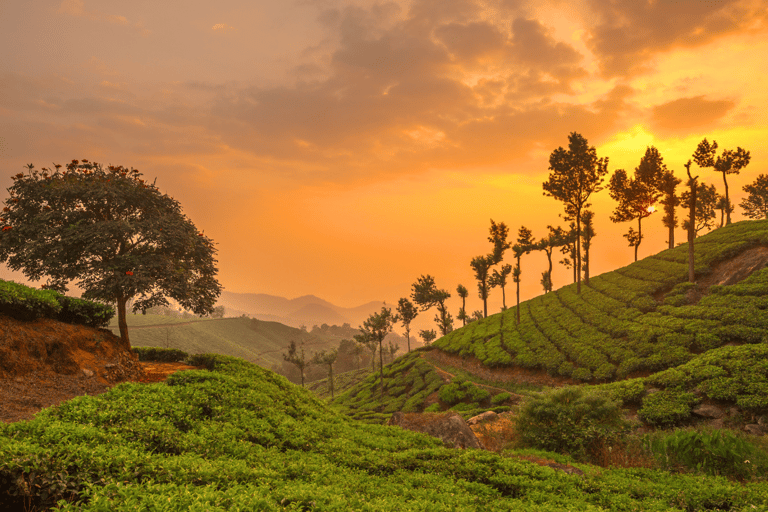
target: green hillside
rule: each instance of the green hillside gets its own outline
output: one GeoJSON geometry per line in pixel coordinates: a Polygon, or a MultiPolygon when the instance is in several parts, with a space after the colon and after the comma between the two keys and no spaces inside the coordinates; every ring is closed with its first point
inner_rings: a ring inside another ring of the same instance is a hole
{"type": "Polygon", "coordinates": [[[514,400],[508,394],[530,395],[532,391],[512,382],[520,371],[547,376],[564,384],[581,384],[588,389],[606,392],[646,424],[654,426],[686,425],[693,421],[692,411],[699,404],[713,404],[739,412],[728,419],[736,426],[764,420],[768,412],[768,270],[759,258],[744,259],[768,247],[768,221],[745,221],[717,230],[696,240],[697,285],[687,284],[687,244],[591,279],[578,296],[574,284],[520,304],[521,322],[517,326],[515,308],[467,325],[437,340],[431,347],[407,354],[385,368],[383,395],[380,388],[378,373],[340,394],[333,402],[349,415],[370,421],[383,421],[394,411],[417,412],[453,409],[467,417],[485,410],[505,410],[514,400]],[[480,363],[474,372],[445,367],[429,355],[433,350],[480,363]],[[705,285],[725,279],[735,282],[727,285],[705,285]],[[751,265],[759,268],[744,278],[751,265]],[[507,373],[514,379],[500,379],[507,373]]]}
{"type": "Polygon", "coordinates": [[[308,392],[273,373],[237,359],[207,355],[194,362],[207,364],[210,370],[178,372],[161,384],[124,383],[99,396],[83,396],[41,411],[34,420],[0,425],[0,508],[4,510],[39,510],[52,508],[63,511],[193,510],[220,511],[345,511],[606,510],[766,510],[768,495],[764,483],[735,483],[721,477],[681,475],[658,470],[605,468],[575,464],[584,474],[570,474],[523,460],[510,451],[505,455],[479,450],[457,450],[444,447],[439,440],[395,427],[362,424],[338,414],[308,392]]]}
{"type": "MultiPolygon", "coordinates": [[[[330,349],[338,346],[338,339],[331,336],[311,335],[304,331],[275,322],[261,321],[242,317],[221,319],[179,318],[160,315],[127,315],[131,346],[163,347],[179,349],[190,354],[214,353],[241,358],[267,368],[282,364],[283,360],[282,356],[291,341],[303,342],[310,352],[330,349]]],[[[119,330],[116,324],[109,326],[119,336],[119,330]]]]}
{"type": "MultiPolygon", "coordinates": [[[[636,372],[657,371],[687,362],[696,354],[730,343],[760,343],[768,336],[768,269],[762,268],[737,284],[709,287],[707,295],[691,304],[686,294],[697,288],[687,282],[687,243],[613,271],[591,278],[588,285],[583,284],[581,295],[576,295],[576,285],[570,285],[520,304],[520,325],[516,323],[516,307],[451,332],[435,342],[433,346],[449,353],[475,357],[488,367],[515,366],[535,369],[584,382],[606,381],[625,378],[636,372]]],[[[700,283],[716,269],[717,264],[743,254],[747,249],[768,245],[768,221],[743,221],[714,231],[695,240],[696,280],[700,283]]]]}

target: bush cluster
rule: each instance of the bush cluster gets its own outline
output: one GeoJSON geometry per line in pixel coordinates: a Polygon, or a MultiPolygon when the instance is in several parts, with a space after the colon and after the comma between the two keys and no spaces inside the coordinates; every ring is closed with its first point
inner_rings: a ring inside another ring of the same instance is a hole
{"type": "Polygon", "coordinates": [[[175,362],[179,362],[187,360],[189,358],[189,354],[181,350],[177,349],[154,347],[132,347],[132,351],[137,354],[139,361],[175,362]]]}

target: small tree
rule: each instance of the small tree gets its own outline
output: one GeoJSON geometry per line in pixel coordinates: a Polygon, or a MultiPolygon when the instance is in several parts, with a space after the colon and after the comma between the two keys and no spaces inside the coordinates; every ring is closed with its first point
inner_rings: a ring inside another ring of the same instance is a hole
{"type": "Polygon", "coordinates": [[[594,216],[594,212],[590,210],[585,210],[582,217],[583,225],[581,242],[584,250],[584,264],[583,266],[585,283],[589,283],[590,272],[589,274],[590,266],[590,249],[592,244],[592,240],[596,235],[593,222],[594,216]]]}
{"type": "Polygon", "coordinates": [[[138,170],[110,165],[106,170],[97,162],[73,160],[62,173],[60,165],[54,164],[54,171],[44,168],[39,173],[31,163],[27,167],[29,172],[16,174],[0,218],[0,260],[13,270],[20,270],[33,282],[47,275],[46,287],[65,293],[69,281],[78,280],[77,285],[84,290],[83,298],[116,304],[121,339],[129,344],[125,307],[133,298],[133,312],[170,304],[166,297],[172,297],[183,308],[200,315],[211,314],[222,288],[215,278],[217,272],[214,244],[183,214],[179,203],[144,180],[138,170]]]}
{"type": "Polygon", "coordinates": [[[728,201],[725,196],[718,194],[716,197],[716,201],[714,209],[720,211],[720,223],[719,227],[722,228],[724,225],[725,215],[733,212],[734,208],[728,201]]]}
{"type": "Polygon", "coordinates": [[[324,350],[315,354],[312,360],[312,364],[325,365],[328,367],[328,380],[331,396],[333,399],[334,393],[333,366],[337,358],[338,354],[337,348],[327,352],[324,350]]]}
{"type": "Polygon", "coordinates": [[[548,270],[542,273],[542,278],[541,282],[544,288],[545,294],[552,290],[552,285],[551,276],[553,267],[552,258],[553,250],[557,247],[561,247],[567,244],[569,240],[568,236],[564,230],[560,227],[554,228],[548,225],[549,232],[548,236],[539,240],[534,249],[535,250],[543,250],[547,256],[548,264],[548,270]]]}
{"type": "MultiPolygon", "coordinates": [[[[589,199],[592,193],[598,192],[603,189],[601,185],[607,172],[608,157],[597,159],[595,147],[589,147],[586,138],[573,131],[569,136],[569,148],[567,152],[561,146],[550,155],[549,180],[543,183],[544,195],[552,197],[564,203],[566,215],[575,220],[576,224],[576,240],[581,240],[582,210],[590,206],[589,199]]],[[[581,292],[581,260],[580,243],[576,242],[576,259],[577,293],[581,292]]]]}
{"type": "Polygon", "coordinates": [[[744,210],[745,215],[752,219],[768,219],[768,177],[764,174],[760,174],[752,184],[746,185],[742,189],[750,195],[741,201],[740,205],[744,210]]]}
{"type": "Polygon", "coordinates": [[[292,340],[289,346],[288,353],[283,353],[283,359],[288,362],[296,366],[301,375],[301,384],[304,388],[305,371],[312,362],[306,358],[303,343],[299,349],[297,346],[296,341],[292,340]]]}
{"type": "Polygon", "coordinates": [[[420,330],[419,335],[423,341],[425,346],[429,345],[437,338],[437,333],[433,330],[420,330]]]}
{"type": "Polygon", "coordinates": [[[390,359],[390,362],[394,362],[395,356],[395,354],[399,351],[400,347],[398,345],[391,343],[393,342],[388,342],[388,351],[390,359]]]}
{"type": "Polygon", "coordinates": [[[513,273],[513,279],[516,284],[517,292],[516,291],[517,301],[517,322],[519,325],[520,319],[519,307],[520,299],[521,260],[521,255],[528,254],[535,248],[535,243],[531,231],[523,226],[518,231],[517,245],[516,243],[512,248],[517,263],[513,273]]]}
{"type": "Polygon", "coordinates": [[[398,303],[397,310],[396,321],[400,321],[405,330],[407,340],[408,352],[410,352],[410,324],[415,319],[418,314],[417,308],[406,298],[400,298],[398,303]]]}
{"type": "Polygon", "coordinates": [[[382,307],[381,312],[371,314],[369,317],[359,329],[365,335],[367,339],[377,343],[380,356],[380,373],[381,395],[383,399],[383,340],[387,334],[391,332],[396,319],[389,308],[382,307]]]}
{"type": "Polygon", "coordinates": [[[493,273],[488,280],[489,287],[501,287],[502,291],[503,305],[501,310],[506,310],[505,291],[505,287],[507,283],[507,278],[512,272],[512,266],[508,264],[503,264],[500,272],[494,268],[493,273]]]}
{"type": "Polygon", "coordinates": [[[490,287],[489,278],[489,270],[494,263],[494,259],[493,255],[481,256],[474,257],[470,263],[471,268],[474,270],[475,277],[478,282],[478,296],[483,302],[484,317],[487,317],[487,301],[490,287]]]}
{"type": "Polygon", "coordinates": [[[725,190],[726,212],[726,224],[731,225],[730,211],[732,211],[732,206],[729,197],[729,190],[726,176],[729,174],[739,174],[740,170],[748,165],[750,161],[750,152],[739,147],[735,150],[723,150],[722,154],[716,157],[716,151],[718,147],[716,140],[710,145],[706,138],[698,144],[698,148],[692,157],[699,167],[706,168],[712,168],[716,171],[722,173],[723,177],[725,190]]]}
{"type": "Polygon", "coordinates": [[[490,235],[488,239],[493,245],[493,251],[491,257],[492,261],[492,265],[496,265],[502,261],[504,252],[510,248],[510,244],[507,240],[509,230],[504,222],[497,224],[491,219],[490,235]]]}
{"type": "Polygon", "coordinates": [[[468,291],[466,287],[461,284],[457,285],[457,293],[462,300],[462,306],[457,317],[457,319],[462,321],[462,325],[465,326],[467,322],[468,316],[466,312],[466,299],[468,296],[468,291]]]}
{"type": "MultiPolygon", "coordinates": [[[[718,194],[714,185],[707,185],[703,183],[699,183],[696,187],[695,208],[695,216],[694,233],[697,238],[700,232],[704,229],[712,229],[716,218],[715,207],[717,203],[718,194]]],[[[691,200],[690,191],[685,191],[681,197],[684,204],[689,204],[691,200]]],[[[683,228],[687,230],[689,220],[683,222],[683,228]]]]}
{"type": "Polygon", "coordinates": [[[452,330],[452,317],[448,311],[445,302],[450,297],[450,293],[446,290],[438,289],[431,275],[423,275],[418,278],[417,282],[412,285],[412,300],[419,306],[423,312],[436,305],[438,311],[435,320],[443,335],[445,335],[452,330]]]}
{"type": "Polygon", "coordinates": [[[681,179],[675,177],[673,171],[666,171],[662,176],[660,183],[660,189],[663,193],[663,197],[660,201],[664,208],[664,215],[662,219],[663,225],[668,228],[668,248],[674,248],[674,231],[678,224],[676,213],[676,208],[680,203],[680,199],[676,194],[676,186],[681,183],[681,179]]]}
{"type": "Polygon", "coordinates": [[[355,340],[362,349],[366,349],[371,352],[371,371],[375,371],[375,354],[378,349],[377,340],[371,337],[369,333],[366,332],[362,332],[353,336],[355,340]]]}

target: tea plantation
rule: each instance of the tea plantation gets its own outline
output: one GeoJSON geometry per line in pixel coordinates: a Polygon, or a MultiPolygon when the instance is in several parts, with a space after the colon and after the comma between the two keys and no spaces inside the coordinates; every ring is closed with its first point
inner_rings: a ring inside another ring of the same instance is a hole
{"type": "Polygon", "coordinates": [[[604,469],[580,464],[583,475],[569,474],[514,458],[480,450],[456,450],[443,447],[436,439],[397,428],[361,423],[339,414],[301,388],[275,374],[238,359],[216,355],[194,356],[196,364],[206,364],[209,370],[179,372],[159,384],[121,384],[102,395],[80,397],[40,412],[34,420],[0,426],[0,510],[122,511],[133,510],[167,511],[326,510],[336,511],[577,510],[764,510],[768,505],[768,487],[760,483],[739,484],[720,477],[681,475],[650,469],[604,469]]]}

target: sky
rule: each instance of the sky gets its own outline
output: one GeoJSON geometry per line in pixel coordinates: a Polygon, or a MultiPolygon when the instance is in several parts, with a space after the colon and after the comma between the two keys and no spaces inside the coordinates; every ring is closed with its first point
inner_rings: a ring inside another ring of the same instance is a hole
{"type": "MultiPolygon", "coordinates": [[[[296,297],[311,293],[345,308],[380,299],[395,305],[421,274],[431,274],[439,287],[453,293],[448,306],[458,311],[457,284],[469,288],[468,311],[483,308],[469,261],[492,250],[487,237],[491,219],[508,224],[513,239],[522,225],[540,239],[550,225],[564,225],[562,203],[542,193],[552,151],[567,146],[570,132],[581,133],[608,163],[609,176],[621,168],[631,175],[649,145],[656,147],[679,178],[701,139],[716,140],[721,150],[742,147],[751,152],[751,164],[728,180],[735,221],[742,220],[743,187],[768,171],[768,1],[575,0],[493,1],[451,0],[372,1],[366,0],[222,0],[218,1],[4,0],[0,8],[0,124],[0,201],[5,198],[13,176],[30,163],[40,168],[79,159],[135,168],[180,202],[186,215],[216,243],[220,283],[226,291],[296,297]]],[[[596,234],[591,252],[592,276],[632,263],[633,251],[622,236],[634,224],[610,222],[616,204],[606,189],[592,195],[596,234]]],[[[540,251],[522,257],[521,301],[539,295],[547,258],[540,251]]],[[[640,258],[665,250],[667,234],[658,212],[644,221],[640,258]]],[[[724,192],[722,174],[693,165],[692,172],[724,192]]],[[[554,288],[570,283],[570,271],[555,263],[554,288]]],[[[489,313],[501,308],[501,290],[491,290],[489,313]]],[[[0,265],[0,278],[24,282],[23,276],[0,265]]],[[[513,283],[506,290],[507,305],[514,302],[513,283]]],[[[685,232],[678,226],[675,241],[685,241],[685,232]]]]}

